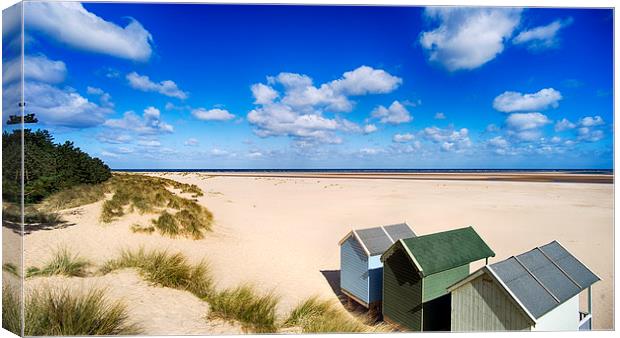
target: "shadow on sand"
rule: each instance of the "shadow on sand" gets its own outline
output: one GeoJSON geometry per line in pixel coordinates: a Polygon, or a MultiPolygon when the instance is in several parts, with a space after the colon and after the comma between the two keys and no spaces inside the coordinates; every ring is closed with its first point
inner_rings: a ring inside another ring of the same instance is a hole
{"type": "Polygon", "coordinates": [[[340,302],[346,310],[355,314],[359,315],[368,316],[370,312],[366,308],[350,298],[341,291],[340,286],[340,270],[319,270],[324,277],[328,283],[330,287],[340,302]]]}

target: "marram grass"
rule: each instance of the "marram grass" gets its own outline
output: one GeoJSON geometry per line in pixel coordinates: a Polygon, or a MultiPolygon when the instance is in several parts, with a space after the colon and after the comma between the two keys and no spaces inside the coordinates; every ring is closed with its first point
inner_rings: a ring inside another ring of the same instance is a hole
{"type": "Polygon", "coordinates": [[[254,287],[248,284],[242,284],[244,285],[214,293],[206,299],[210,305],[210,310],[209,317],[214,318],[219,318],[240,323],[244,329],[259,333],[272,333],[278,331],[276,309],[279,299],[274,293],[259,294],[254,287]]]}
{"type": "MultiPolygon", "coordinates": [[[[120,302],[112,302],[107,299],[103,290],[93,289],[83,294],[77,294],[66,289],[56,288],[33,289],[26,295],[25,306],[24,335],[29,336],[118,335],[134,335],[141,332],[140,326],[130,322],[125,306],[120,302]]],[[[20,333],[19,299],[14,291],[8,287],[3,289],[3,328],[15,333],[20,333]]]]}
{"type": "Polygon", "coordinates": [[[142,248],[136,251],[123,250],[118,258],[106,262],[100,269],[101,274],[105,274],[118,269],[129,268],[135,268],[147,281],[160,286],[184,290],[188,291],[200,298],[206,298],[212,290],[213,280],[207,264],[204,261],[194,265],[189,263],[187,259],[183,254],[179,253],[172,254],[164,250],[160,250],[146,251],[142,248]]]}
{"type": "Polygon", "coordinates": [[[64,248],[60,248],[55,253],[51,260],[46,263],[42,268],[30,267],[26,270],[26,277],[61,275],[72,277],[83,277],[87,275],[86,268],[92,264],[89,261],[77,255],[70,253],[68,249],[64,248]]]}
{"type": "Polygon", "coordinates": [[[300,327],[303,333],[337,333],[360,332],[389,332],[393,329],[387,324],[369,325],[365,324],[361,319],[353,316],[342,309],[332,300],[322,300],[317,297],[311,297],[301,302],[296,308],[294,308],[283,324],[283,327],[300,327]]]}

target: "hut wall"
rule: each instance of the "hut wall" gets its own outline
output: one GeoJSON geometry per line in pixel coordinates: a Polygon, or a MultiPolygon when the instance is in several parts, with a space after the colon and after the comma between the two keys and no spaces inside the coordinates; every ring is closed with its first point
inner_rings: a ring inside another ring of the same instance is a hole
{"type": "Polygon", "coordinates": [[[440,272],[424,277],[423,302],[427,302],[442,296],[448,293],[447,288],[460,280],[461,280],[469,275],[469,263],[461,266],[440,272]]]}
{"type": "Polygon", "coordinates": [[[384,260],[383,277],[383,303],[382,308],[384,319],[405,329],[416,331],[420,331],[422,327],[422,281],[416,269],[412,264],[408,256],[401,248],[397,248],[391,255],[384,260]]]}
{"type": "Polygon", "coordinates": [[[579,295],[576,295],[542,316],[538,320],[534,328],[531,329],[534,331],[577,331],[579,324],[579,295]]]}
{"type": "Polygon", "coordinates": [[[369,296],[368,287],[369,283],[368,268],[368,258],[360,243],[351,235],[341,246],[341,258],[340,283],[341,289],[345,290],[364,302],[369,303],[369,296]]]}
{"type": "Polygon", "coordinates": [[[383,276],[383,264],[380,259],[380,255],[370,256],[369,263],[369,303],[377,302],[382,300],[383,276]]]}
{"type": "Polygon", "coordinates": [[[451,294],[452,301],[451,318],[451,331],[480,331],[529,330],[531,325],[528,319],[514,302],[494,280],[488,276],[484,274],[454,290],[451,294]]]}

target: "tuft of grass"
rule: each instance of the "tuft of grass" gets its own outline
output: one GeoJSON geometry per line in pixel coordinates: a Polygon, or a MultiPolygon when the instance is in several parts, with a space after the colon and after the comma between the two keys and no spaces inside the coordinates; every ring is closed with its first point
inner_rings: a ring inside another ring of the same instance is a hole
{"type": "Polygon", "coordinates": [[[204,261],[194,265],[190,264],[185,256],[181,253],[171,254],[166,251],[156,250],[147,252],[142,248],[136,251],[123,250],[118,258],[106,262],[99,270],[103,275],[118,269],[129,268],[135,268],[148,281],[157,285],[188,291],[200,298],[205,298],[212,292],[213,280],[208,266],[204,261]]]}
{"type": "Polygon", "coordinates": [[[203,207],[194,200],[182,197],[177,195],[168,189],[176,189],[184,193],[192,194],[192,199],[204,195],[198,186],[186,184],[163,178],[132,174],[116,174],[110,181],[111,189],[114,193],[110,199],[105,201],[103,205],[100,220],[105,223],[111,222],[128,212],[149,213],[160,213],[159,217],[152,220],[154,228],[164,235],[172,237],[181,236],[197,239],[204,238],[204,231],[211,231],[213,217],[210,211],[203,207]],[[168,209],[178,210],[174,213],[170,213],[168,209]]]}
{"type": "MultiPolygon", "coordinates": [[[[134,335],[141,332],[140,326],[130,322],[125,306],[119,302],[111,302],[107,299],[103,290],[93,289],[84,294],[78,295],[66,289],[54,289],[45,288],[32,290],[27,296],[24,303],[25,307],[25,336],[67,336],[78,335],[82,336],[93,335],[134,335]]],[[[19,334],[20,330],[20,305],[16,294],[7,288],[3,288],[3,327],[12,332],[19,334]]]]}
{"type": "Polygon", "coordinates": [[[289,316],[282,325],[285,327],[300,327],[303,333],[335,333],[358,332],[387,332],[391,331],[389,326],[385,324],[373,325],[367,325],[361,320],[352,316],[337,306],[335,302],[331,300],[322,300],[315,296],[302,301],[297,307],[292,310],[289,316]]]}
{"type": "Polygon", "coordinates": [[[51,195],[44,199],[41,204],[42,207],[47,210],[62,210],[72,208],[97,202],[104,199],[106,193],[108,193],[110,189],[109,181],[101,184],[87,184],[75,186],[62,190],[51,195]]]}
{"type": "Polygon", "coordinates": [[[20,277],[17,266],[15,264],[11,263],[4,263],[2,267],[3,271],[5,271],[16,277],[20,277]]]}
{"type": "MultiPolygon", "coordinates": [[[[24,208],[24,222],[26,225],[31,224],[47,224],[58,223],[63,221],[58,213],[48,211],[40,209],[33,205],[26,205],[24,208]]],[[[2,216],[4,220],[17,223],[21,223],[21,210],[18,204],[6,203],[3,203],[2,216]]]]}
{"type": "Polygon", "coordinates": [[[2,286],[2,327],[7,330],[21,337],[21,303],[17,293],[12,287],[6,286],[2,286]]]}
{"type": "Polygon", "coordinates": [[[152,226],[145,226],[138,224],[133,224],[131,228],[132,232],[137,233],[141,233],[152,234],[155,230],[156,229],[152,226]]]}
{"type": "Polygon", "coordinates": [[[89,261],[77,255],[73,255],[65,248],[60,248],[54,255],[50,261],[45,264],[43,268],[29,267],[26,272],[26,277],[42,276],[61,275],[72,277],[84,277],[87,273],[86,268],[91,265],[89,261]]]}
{"type": "Polygon", "coordinates": [[[244,329],[259,333],[270,333],[277,332],[278,329],[276,313],[276,307],[280,298],[273,293],[259,294],[253,286],[248,284],[244,284],[235,288],[227,289],[220,292],[213,293],[207,300],[210,305],[210,309],[209,316],[213,318],[220,318],[231,321],[237,321],[242,325],[244,329]]]}

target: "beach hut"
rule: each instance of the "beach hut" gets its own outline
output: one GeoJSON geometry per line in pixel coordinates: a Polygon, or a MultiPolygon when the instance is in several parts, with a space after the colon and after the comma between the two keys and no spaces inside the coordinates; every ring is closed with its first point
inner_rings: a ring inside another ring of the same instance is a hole
{"type": "Polygon", "coordinates": [[[380,305],[382,293],[382,264],[379,257],[396,241],[403,238],[415,237],[415,232],[405,223],[362,229],[352,230],[339,241],[341,258],[340,275],[340,287],[342,292],[351,299],[369,309],[375,309],[380,305]]]}
{"type": "Polygon", "coordinates": [[[446,288],[469,275],[469,263],[496,255],[481,238],[471,226],[459,229],[399,240],[388,249],[381,257],[384,266],[383,273],[383,301],[382,308],[384,320],[404,330],[413,331],[450,331],[450,296],[446,288]]]}
{"type": "Polygon", "coordinates": [[[592,284],[601,279],[597,276],[556,241],[550,243],[527,252],[484,267],[464,279],[449,287],[452,297],[451,327],[453,331],[481,331],[524,330],[541,331],[590,330],[592,326],[592,314],[591,291],[592,284]],[[580,312],[579,295],[587,288],[587,311],[580,312]]]}

